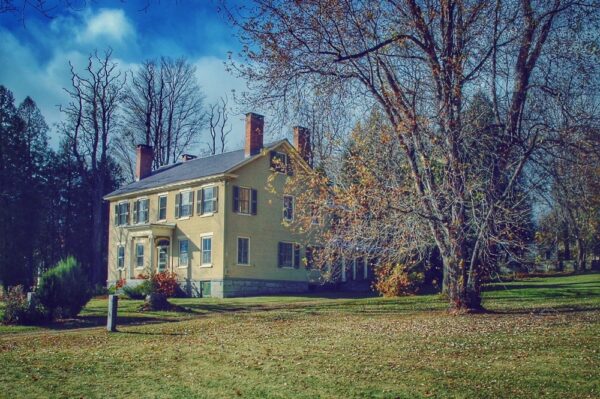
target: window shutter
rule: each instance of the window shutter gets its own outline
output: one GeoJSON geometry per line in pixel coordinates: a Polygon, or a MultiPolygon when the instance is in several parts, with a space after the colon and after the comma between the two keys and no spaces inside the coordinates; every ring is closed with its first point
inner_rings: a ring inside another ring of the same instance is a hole
{"type": "Polygon", "coordinates": [[[140,209],[139,204],[140,206],[139,201],[135,200],[133,204],[133,224],[134,224],[138,223],[139,219],[138,214],[140,209]]]}
{"type": "Polygon", "coordinates": [[[277,265],[278,267],[282,267],[283,263],[283,244],[284,243],[280,242],[278,244],[278,261],[277,265]]]}
{"type": "Polygon", "coordinates": [[[119,208],[118,204],[115,204],[114,207],[114,222],[115,226],[118,226],[119,222],[118,220],[119,216],[119,208]]]}
{"type": "Polygon", "coordinates": [[[300,245],[298,244],[294,244],[294,268],[299,268],[300,264],[300,245]]]}
{"type": "Polygon", "coordinates": [[[214,186],[213,189],[213,195],[214,201],[213,212],[218,212],[218,195],[219,189],[218,191],[218,186],[214,186]]]}
{"type": "Polygon", "coordinates": [[[193,191],[189,191],[188,194],[189,212],[189,216],[193,216],[194,206],[193,207],[194,201],[194,193],[193,191]]]}
{"type": "Polygon", "coordinates": [[[175,199],[175,218],[179,218],[180,212],[181,197],[181,193],[177,193],[175,199]]]}
{"type": "Polygon", "coordinates": [[[149,221],[149,217],[150,209],[149,205],[150,205],[149,199],[145,199],[147,200],[144,200],[145,206],[144,223],[148,223],[149,221]]]}
{"type": "Polygon", "coordinates": [[[270,151],[270,167],[274,169],[275,167],[273,160],[275,155],[275,152],[274,151],[270,151]]]}
{"type": "Polygon", "coordinates": [[[239,207],[239,187],[237,186],[233,186],[233,211],[236,212],[238,211],[239,207]]]}
{"type": "Polygon", "coordinates": [[[253,215],[257,215],[257,191],[256,189],[252,189],[251,192],[251,214],[253,215]]]}
{"type": "Polygon", "coordinates": [[[199,216],[200,215],[204,214],[203,205],[203,191],[204,190],[201,189],[197,190],[197,203],[196,212],[199,216]]]}

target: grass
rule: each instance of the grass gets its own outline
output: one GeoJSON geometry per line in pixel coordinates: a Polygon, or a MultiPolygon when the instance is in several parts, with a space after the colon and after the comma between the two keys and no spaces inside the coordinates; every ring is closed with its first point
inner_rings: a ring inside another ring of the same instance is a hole
{"type": "Polygon", "coordinates": [[[538,278],[491,285],[485,295],[485,304],[491,313],[477,315],[451,316],[445,312],[446,303],[435,295],[389,299],[374,297],[359,298],[340,295],[281,296],[229,299],[174,299],[175,303],[190,310],[183,312],[137,312],[140,301],[121,300],[119,309],[120,333],[109,334],[97,325],[105,322],[106,300],[92,300],[77,321],[44,327],[1,327],[0,336],[0,397],[75,397],[214,398],[321,398],[505,397],[518,398],[549,397],[598,398],[600,394],[600,273],[564,277],[538,278]]]}

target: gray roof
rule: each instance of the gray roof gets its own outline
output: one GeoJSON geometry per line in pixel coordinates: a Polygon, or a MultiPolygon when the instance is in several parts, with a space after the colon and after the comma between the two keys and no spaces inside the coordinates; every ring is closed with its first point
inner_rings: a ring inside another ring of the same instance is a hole
{"type": "MultiPolygon", "coordinates": [[[[157,188],[165,185],[207,177],[224,173],[244,162],[259,157],[256,155],[246,158],[244,153],[244,149],[238,150],[196,159],[164,166],[152,172],[148,177],[126,185],[106,195],[105,198],[114,197],[148,189],[157,188]]],[[[288,140],[280,140],[280,141],[266,145],[266,148],[274,147],[288,140]]]]}

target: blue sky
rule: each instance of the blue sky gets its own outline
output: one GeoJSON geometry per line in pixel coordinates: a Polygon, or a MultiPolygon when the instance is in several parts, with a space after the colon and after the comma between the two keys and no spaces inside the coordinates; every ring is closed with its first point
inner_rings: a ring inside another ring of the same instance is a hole
{"type": "MultiPolygon", "coordinates": [[[[67,102],[63,88],[69,85],[69,60],[77,66],[82,65],[90,52],[111,47],[115,59],[123,70],[133,69],[145,59],[166,56],[174,57],[185,56],[197,67],[197,75],[208,102],[213,102],[223,95],[231,96],[231,91],[241,92],[246,89],[244,82],[228,74],[223,64],[229,51],[239,51],[239,45],[223,16],[218,13],[217,5],[208,0],[186,1],[164,1],[153,4],[146,10],[140,11],[141,6],[145,1],[106,0],[93,2],[81,9],[60,9],[49,18],[30,12],[25,17],[24,23],[18,16],[11,14],[0,15],[0,84],[7,86],[15,95],[18,103],[28,95],[36,101],[50,125],[60,121],[61,116],[57,106],[67,102]]],[[[231,135],[229,148],[240,148],[243,135],[243,115],[234,115],[234,130],[231,135]]],[[[58,141],[53,132],[52,144],[56,145],[58,141]]]]}

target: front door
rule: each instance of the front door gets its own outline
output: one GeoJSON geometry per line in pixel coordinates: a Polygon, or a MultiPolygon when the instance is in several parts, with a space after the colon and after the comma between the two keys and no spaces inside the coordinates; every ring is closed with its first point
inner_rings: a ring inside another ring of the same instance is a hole
{"type": "Polygon", "coordinates": [[[167,269],[169,245],[164,243],[159,243],[158,248],[157,246],[158,254],[158,262],[157,266],[158,272],[162,272],[166,270],[167,269]]]}

